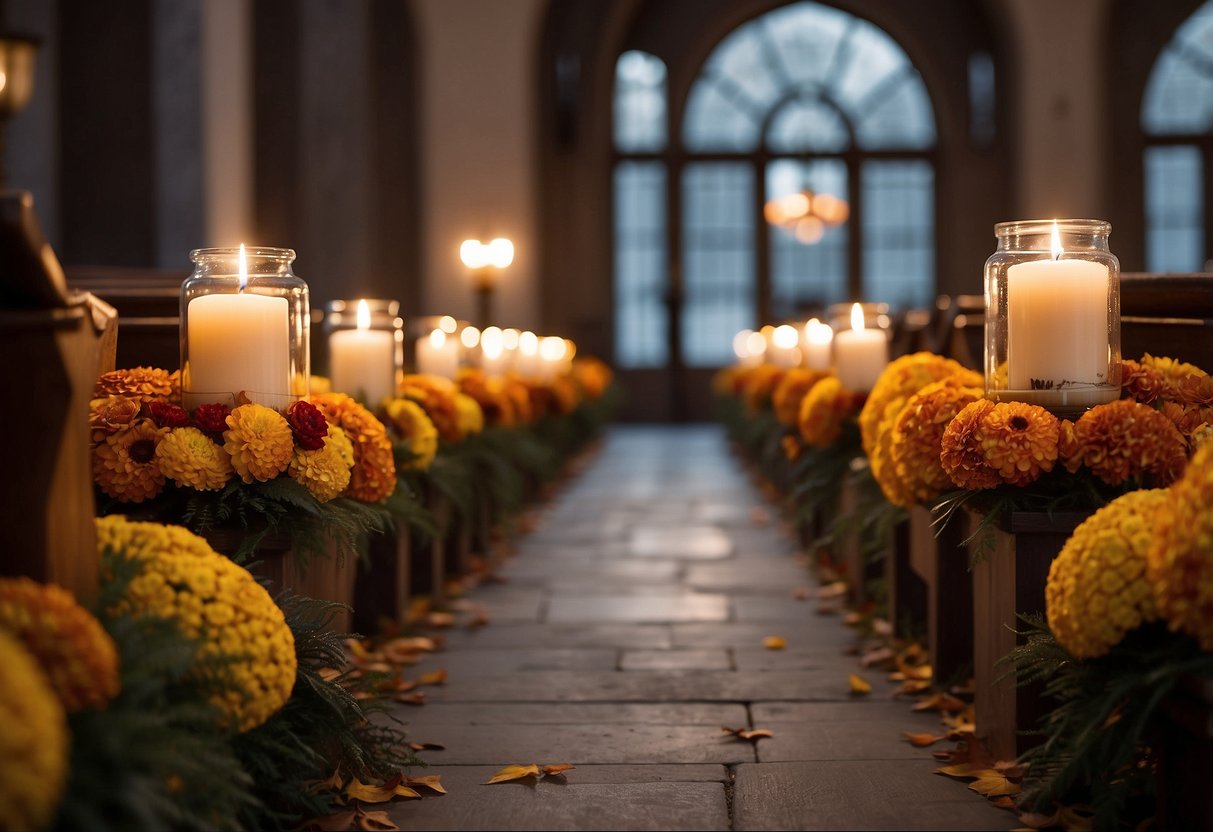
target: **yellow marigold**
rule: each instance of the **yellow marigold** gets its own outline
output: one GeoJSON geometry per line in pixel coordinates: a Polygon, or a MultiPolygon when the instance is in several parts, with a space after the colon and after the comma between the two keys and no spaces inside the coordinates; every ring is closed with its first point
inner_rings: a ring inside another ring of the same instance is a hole
{"type": "Polygon", "coordinates": [[[65,787],[70,739],[63,707],[38,663],[17,638],[0,631],[0,665],[3,669],[3,682],[0,686],[0,771],[0,817],[6,830],[41,830],[49,827],[54,817],[65,787]]]}
{"type": "Polygon", "coordinates": [[[1139,362],[1142,366],[1151,368],[1161,375],[1163,382],[1162,398],[1177,400],[1181,399],[1181,390],[1187,380],[1207,376],[1206,372],[1197,366],[1168,357],[1156,357],[1146,352],[1139,362]]]}
{"type": "Polygon", "coordinates": [[[476,400],[481,408],[485,424],[492,426],[514,426],[517,422],[513,401],[507,394],[501,379],[488,376],[478,369],[472,368],[464,368],[457,374],[457,381],[462,392],[476,400]]]}
{"type": "Polygon", "coordinates": [[[126,396],[106,396],[108,397],[93,399],[90,403],[89,425],[92,431],[92,441],[95,443],[103,441],[105,436],[127,427],[138,419],[142,406],[138,399],[126,396]]]}
{"type": "Polygon", "coordinates": [[[1160,615],[1172,630],[1185,632],[1196,638],[1204,650],[1213,650],[1213,503],[1213,444],[1205,443],[1197,450],[1182,477],[1170,488],[1164,510],[1160,510],[1154,524],[1151,543],[1148,550],[1148,567],[1160,615]]]}
{"type": "Polygon", "coordinates": [[[1077,528],[1052,563],[1046,585],[1046,612],[1049,626],[1057,641],[1075,658],[1090,658],[1104,655],[1129,632],[1157,617],[1153,588],[1147,574],[1147,554],[1156,535],[1154,530],[1156,519],[1165,510],[1170,497],[1165,490],[1130,491],[1094,513],[1077,528]]]}
{"type": "Polygon", "coordinates": [[[957,487],[964,489],[986,489],[993,488],[1003,482],[998,472],[989,466],[981,445],[980,426],[984,417],[994,409],[995,403],[986,399],[979,399],[965,406],[948,424],[941,439],[940,461],[943,469],[957,487]]]}
{"type": "Polygon", "coordinates": [[[1162,373],[1158,370],[1151,366],[1144,365],[1132,360],[1125,360],[1121,362],[1122,396],[1146,404],[1153,404],[1163,393],[1166,385],[1162,373]]]}
{"type": "Polygon", "coordinates": [[[879,427],[886,422],[889,429],[910,396],[930,383],[955,375],[968,373],[966,386],[981,386],[984,382],[980,375],[967,370],[956,361],[927,351],[919,352],[899,357],[888,364],[875,383],[859,416],[859,423],[864,450],[870,458],[877,444],[879,427]]]}
{"type": "Polygon", "coordinates": [[[600,359],[592,356],[574,358],[572,369],[572,373],[576,383],[586,398],[590,400],[595,400],[601,397],[610,385],[613,377],[613,373],[610,367],[600,359]]]}
{"type": "Polygon", "coordinates": [[[802,402],[809,391],[820,381],[830,375],[824,371],[801,368],[792,368],[786,373],[776,386],[772,394],[772,406],[779,422],[788,427],[797,427],[802,402]]]}
{"type": "Polygon", "coordinates": [[[162,472],[167,477],[180,485],[201,491],[222,489],[232,477],[234,471],[230,457],[224,448],[218,445],[199,429],[192,427],[171,429],[156,448],[156,458],[162,472]]]}
{"type": "Polygon", "coordinates": [[[996,404],[982,419],[979,425],[977,437],[987,465],[1009,484],[1021,486],[1031,483],[1053,468],[1058,456],[1060,424],[1058,418],[1039,405],[1010,401],[996,404]]]}
{"type": "Polygon", "coordinates": [[[435,457],[438,446],[438,431],[423,409],[413,401],[397,398],[389,401],[386,406],[386,414],[396,434],[408,449],[412,457],[406,467],[418,470],[427,470],[435,457]]]}
{"type": "Polygon", "coordinates": [[[88,708],[103,709],[118,692],[120,687],[117,651],[112,639],[97,620],[77,603],[73,595],[59,586],[40,584],[28,578],[0,578],[0,628],[19,638],[38,661],[66,710],[72,712],[88,708]]]}
{"type": "Polygon", "coordinates": [[[828,375],[812,386],[801,402],[798,415],[797,426],[801,436],[807,444],[817,447],[826,447],[839,438],[847,415],[850,397],[844,389],[836,376],[828,375]]]}
{"type": "Polygon", "coordinates": [[[742,397],[748,413],[754,415],[770,406],[772,394],[785,374],[785,370],[770,364],[763,364],[756,367],[746,375],[743,381],[742,397]]]}
{"type": "Polygon", "coordinates": [[[537,417],[531,404],[529,391],[524,383],[516,377],[506,376],[501,381],[506,395],[513,407],[515,424],[531,424],[537,417]]]}
{"type": "Polygon", "coordinates": [[[580,402],[581,396],[580,389],[574,378],[566,375],[555,378],[552,384],[552,398],[556,411],[564,416],[573,412],[580,402]]]}
{"type": "Polygon", "coordinates": [[[123,502],[138,503],[155,497],[164,488],[165,478],[156,460],[156,449],[168,430],[163,428],[158,428],[151,419],[141,419],[126,427],[106,436],[92,449],[92,466],[94,482],[110,497],[123,502]]]}
{"type": "Polygon", "coordinates": [[[350,483],[354,457],[352,444],[342,429],[334,425],[329,425],[328,433],[324,439],[322,447],[315,450],[308,450],[297,447],[287,470],[289,476],[304,486],[319,502],[327,502],[341,495],[350,483]]]}
{"type": "Polygon", "coordinates": [[[1149,406],[1127,399],[1123,399],[1094,407],[1082,415],[1074,424],[1072,437],[1065,437],[1061,445],[1062,458],[1068,470],[1072,472],[1084,466],[1109,485],[1119,485],[1132,477],[1152,486],[1167,486],[1181,474],[1187,461],[1187,442],[1170,418],[1149,406]]]}
{"type": "Polygon", "coordinates": [[[354,460],[350,483],[346,492],[346,496],[365,502],[381,502],[393,493],[396,487],[396,472],[392,446],[385,427],[372,413],[350,396],[342,393],[330,393],[312,397],[311,402],[323,411],[330,423],[342,428],[352,445],[354,460]]]}
{"type": "Polygon", "coordinates": [[[426,412],[444,441],[455,442],[461,438],[458,423],[458,414],[456,398],[461,389],[453,380],[442,377],[423,374],[410,374],[404,376],[398,391],[398,397],[416,401],[426,412]]]}
{"type": "Polygon", "coordinates": [[[102,374],[94,385],[94,397],[123,396],[133,398],[141,402],[148,401],[167,401],[180,399],[180,382],[179,371],[168,372],[162,369],[147,367],[138,367],[127,369],[118,369],[102,374]]]}
{"type": "Polygon", "coordinates": [[[294,438],[289,424],[285,417],[274,409],[254,403],[237,406],[226,418],[228,429],[224,431],[224,449],[230,457],[233,467],[245,483],[271,480],[285,471],[291,460],[294,450],[294,438]]]}
{"type": "Polygon", "coordinates": [[[982,398],[983,390],[979,387],[963,385],[964,377],[951,377],[928,385],[910,397],[895,422],[891,435],[890,456],[895,483],[881,483],[882,489],[904,499],[893,504],[905,505],[928,502],[953,487],[952,480],[944,470],[940,459],[942,438],[948,424],[967,405],[982,398]]]}
{"type": "Polygon", "coordinates": [[[332,392],[331,381],[328,377],[317,375],[311,375],[309,381],[309,395],[319,395],[332,392]]]}
{"type": "Polygon", "coordinates": [[[484,414],[479,403],[472,397],[461,392],[456,395],[457,421],[460,436],[464,437],[481,433],[484,428],[484,414]]]}
{"type": "Polygon", "coordinates": [[[213,550],[205,540],[181,527],[131,521],[116,515],[96,520],[99,550],[140,562],[141,569],[110,612],[173,620],[184,635],[200,642],[200,659],[223,659],[222,676],[215,681],[232,684],[215,693],[213,702],[223,711],[225,724],[243,732],[262,724],[288,701],[296,678],[297,663],[294,640],[281,609],[249,572],[213,550]]]}

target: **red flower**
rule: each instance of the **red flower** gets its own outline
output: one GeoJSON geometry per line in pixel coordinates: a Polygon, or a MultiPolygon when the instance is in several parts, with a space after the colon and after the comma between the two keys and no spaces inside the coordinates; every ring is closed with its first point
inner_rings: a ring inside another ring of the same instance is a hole
{"type": "Polygon", "coordinates": [[[325,438],[328,433],[328,423],[324,415],[315,405],[305,401],[296,401],[287,407],[285,414],[293,432],[296,444],[304,450],[318,450],[323,447],[325,438]]]}
{"type": "MultiPolygon", "coordinates": [[[[200,430],[211,435],[212,439],[222,434],[227,428],[226,420],[232,409],[224,404],[202,404],[193,413],[194,422],[200,430]]],[[[223,440],[219,440],[221,445],[223,440]]]]}
{"type": "Polygon", "coordinates": [[[177,428],[184,427],[189,424],[189,414],[181,406],[161,401],[150,401],[145,406],[148,413],[156,424],[160,427],[177,428]]]}

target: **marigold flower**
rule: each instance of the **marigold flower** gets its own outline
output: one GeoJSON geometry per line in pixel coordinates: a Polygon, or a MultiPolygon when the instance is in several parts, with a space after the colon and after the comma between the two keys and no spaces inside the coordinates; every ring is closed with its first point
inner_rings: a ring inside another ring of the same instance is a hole
{"type": "Polygon", "coordinates": [[[1053,468],[1058,456],[1059,420],[1047,410],[1037,405],[1013,401],[999,403],[983,418],[978,427],[978,436],[987,465],[1009,484],[1021,486],[1031,483],[1053,468]]]}
{"type": "Polygon", "coordinates": [[[980,375],[967,370],[954,360],[925,351],[899,357],[888,364],[875,383],[860,413],[859,422],[864,450],[870,458],[878,440],[878,430],[883,423],[887,422],[890,428],[909,396],[931,383],[957,374],[968,373],[967,386],[981,386],[984,382],[980,375]]]}
{"type": "Polygon", "coordinates": [[[1094,407],[1085,413],[1074,423],[1072,440],[1064,441],[1063,456],[1067,469],[1073,471],[1083,465],[1108,485],[1120,485],[1132,477],[1152,486],[1167,486],[1181,474],[1187,462],[1187,443],[1170,418],[1149,406],[1131,400],[1123,399],[1094,407]]]}
{"type": "Polygon", "coordinates": [[[397,435],[413,457],[406,466],[418,470],[427,470],[435,457],[438,446],[438,432],[433,423],[419,405],[412,401],[404,399],[391,399],[386,406],[386,414],[397,435]]]}
{"type": "Polygon", "coordinates": [[[1147,554],[1155,537],[1154,528],[1157,516],[1166,510],[1170,497],[1166,490],[1156,489],[1129,492],[1095,512],[1078,527],[1052,563],[1046,586],[1046,611],[1049,627],[1058,642],[1075,658],[1091,658],[1105,654],[1129,632],[1157,617],[1153,585],[1147,573],[1147,554]]]}
{"type": "Polygon", "coordinates": [[[19,640],[6,632],[0,631],[0,667],[4,667],[4,684],[0,686],[0,722],[5,727],[0,733],[0,814],[7,829],[34,830],[50,828],[66,784],[70,738],[63,707],[38,663],[19,640]]]}
{"type": "Polygon", "coordinates": [[[771,396],[772,406],[779,422],[787,427],[797,427],[802,401],[815,384],[830,375],[825,371],[801,368],[794,368],[787,371],[774,389],[771,396]]]}
{"type": "Polygon", "coordinates": [[[1128,398],[1146,404],[1152,404],[1162,395],[1166,385],[1162,373],[1153,367],[1141,364],[1132,360],[1125,360],[1121,362],[1122,392],[1122,398],[1128,398]]]}
{"type": "Polygon", "coordinates": [[[129,426],[107,436],[92,449],[92,467],[94,481],[106,495],[123,502],[138,503],[153,498],[163,489],[165,480],[155,457],[157,446],[168,431],[158,427],[149,419],[141,419],[129,426]]]}
{"type": "Polygon", "coordinates": [[[222,489],[235,473],[228,452],[195,427],[184,427],[170,430],[156,448],[156,460],[164,476],[182,486],[201,491],[222,489]]]}
{"type": "Polygon", "coordinates": [[[78,604],[73,595],[59,586],[42,584],[25,577],[0,579],[0,628],[18,638],[38,661],[66,710],[72,712],[88,708],[103,709],[120,690],[118,653],[113,640],[94,617],[78,604]]]}
{"type": "Polygon", "coordinates": [[[1213,546],[1213,444],[1202,444],[1195,453],[1182,477],[1168,491],[1168,500],[1153,521],[1152,539],[1148,551],[1148,569],[1160,615],[1172,630],[1185,632],[1195,637],[1205,651],[1213,650],[1213,546]]]}
{"type": "Polygon", "coordinates": [[[286,409],[285,416],[291,428],[295,442],[302,449],[312,451],[321,449],[328,434],[329,426],[324,414],[310,402],[300,400],[291,403],[286,409]]]}
{"type": "Polygon", "coordinates": [[[224,448],[230,457],[233,467],[245,483],[272,480],[286,470],[294,450],[293,434],[285,417],[274,409],[251,402],[234,408],[226,419],[228,429],[223,432],[224,448]]]}
{"type": "Polygon", "coordinates": [[[225,404],[219,403],[199,405],[193,414],[193,419],[196,426],[217,441],[221,439],[223,433],[227,428],[227,418],[231,412],[231,408],[225,404]]]}
{"type": "Polygon", "coordinates": [[[350,483],[346,492],[346,496],[365,502],[381,502],[393,493],[396,487],[396,471],[392,447],[384,425],[368,410],[353,398],[343,393],[330,393],[312,397],[312,402],[323,412],[330,423],[341,428],[352,443],[354,460],[350,483]]]}
{"type": "Polygon", "coordinates": [[[423,374],[410,374],[404,376],[398,390],[398,397],[415,401],[424,409],[437,429],[442,439],[449,442],[457,442],[461,437],[458,424],[457,407],[455,397],[460,391],[460,385],[447,378],[423,374]]]}
{"type": "Polygon", "coordinates": [[[894,504],[906,506],[931,500],[954,486],[951,479],[944,470],[940,459],[942,438],[948,424],[967,405],[982,398],[984,392],[980,387],[966,386],[955,377],[929,384],[910,397],[895,421],[890,440],[891,469],[897,482],[880,483],[887,497],[891,494],[899,498],[894,504]]]}
{"type": "Polygon", "coordinates": [[[176,400],[180,398],[180,380],[178,371],[169,372],[162,369],[147,367],[137,367],[128,369],[118,369],[102,374],[95,383],[94,397],[123,396],[134,398],[142,402],[176,400]]]}
{"type": "MultiPolygon", "coordinates": [[[[461,391],[475,400],[481,408],[485,424],[493,426],[512,426],[518,423],[513,402],[507,394],[501,379],[488,377],[481,369],[465,368],[458,372],[457,381],[461,391]]],[[[441,436],[447,438],[436,421],[441,436]]]]}
{"type": "Polygon", "coordinates": [[[1151,368],[1159,373],[1163,380],[1163,386],[1162,397],[1171,400],[1180,400],[1182,388],[1189,379],[1198,379],[1207,375],[1205,371],[1194,365],[1168,357],[1156,357],[1146,352],[1139,363],[1143,366],[1151,368]]]}
{"type": "Polygon", "coordinates": [[[557,413],[564,415],[572,413],[580,403],[581,395],[580,389],[574,378],[567,376],[558,376],[551,385],[552,399],[557,413]]]}
{"type": "Polygon", "coordinates": [[[110,612],[173,620],[186,637],[200,641],[200,657],[204,660],[223,658],[222,676],[212,681],[226,684],[212,699],[223,712],[225,724],[243,732],[262,724],[288,701],[295,681],[297,666],[294,638],[282,612],[265,589],[246,570],[213,550],[205,540],[181,527],[131,521],[115,515],[96,520],[99,550],[139,562],[142,567],[110,612]]]}
{"type": "Polygon", "coordinates": [[[103,398],[93,399],[90,403],[90,413],[89,422],[94,443],[103,441],[105,434],[111,434],[129,426],[138,418],[143,405],[138,399],[116,395],[103,398]]]}
{"type": "Polygon", "coordinates": [[[794,462],[799,459],[803,451],[803,447],[800,441],[795,435],[789,434],[785,434],[781,439],[781,445],[785,458],[790,462],[794,462]]]}
{"type": "Polygon", "coordinates": [[[341,428],[333,425],[328,427],[329,434],[323,439],[319,449],[309,450],[297,447],[288,468],[288,476],[305,486],[319,502],[327,502],[341,495],[349,485],[354,459],[352,444],[341,428]]]}
{"type": "Polygon", "coordinates": [[[995,408],[995,403],[986,399],[980,399],[965,406],[948,424],[941,439],[941,450],[940,459],[942,467],[956,486],[962,489],[989,489],[1001,484],[1002,479],[997,471],[988,465],[981,443],[980,427],[982,420],[995,408]]]}
{"type": "Polygon", "coordinates": [[[806,443],[815,447],[827,447],[840,437],[851,399],[836,376],[827,375],[811,387],[801,402],[797,425],[800,434],[806,443]]]}
{"type": "Polygon", "coordinates": [[[1205,408],[1213,407],[1213,376],[1205,375],[1203,376],[1191,376],[1182,380],[1178,386],[1179,399],[1187,405],[1205,408]]]}
{"type": "Polygon", "coordinates": [[[531,424],[537,417],[531,405],[530,395],[525,384],[516,377],[507,376],[501,379],[503,390],[513,406],[515,424],[531,424]]]}
{"type": "Polygon", "coordinates": [[[576,357],[572,365],[572,375],[577,385],[586,399],[593,400],[600,399],[613,380],[613,373],[610,367],[600,359],[592,356],[576,357]]]}
{"type": "Polygon", "coordinates": [[[785,374],[785,370],[770,364],[763,364],[755,367],[743,378],[741,395],[748,413],[752,416],[769,407],[773,393],[785,374]]]}
{"type": "Polygon", "coordinates": [[[461,392],[456,395],[457,423],[459,432],[462,437],[481,433],[484,428],[484,414],[479,403],[473,398],[461,392]]]}

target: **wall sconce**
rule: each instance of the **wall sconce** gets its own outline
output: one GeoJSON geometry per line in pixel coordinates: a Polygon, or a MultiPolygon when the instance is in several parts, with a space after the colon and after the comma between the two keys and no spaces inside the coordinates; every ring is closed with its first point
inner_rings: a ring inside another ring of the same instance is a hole
{"type": "Polygon", "coordinates": [[[495,289],[498,272],[509,266],[514,258],[514,245],[508,238],[496,238],[486,244],[472,239],[463,241],[460,247],[460,260],[472,273],[474,290],[476,294],[478,323],[482,329],[492,324],[492,295],[495,289]]]}

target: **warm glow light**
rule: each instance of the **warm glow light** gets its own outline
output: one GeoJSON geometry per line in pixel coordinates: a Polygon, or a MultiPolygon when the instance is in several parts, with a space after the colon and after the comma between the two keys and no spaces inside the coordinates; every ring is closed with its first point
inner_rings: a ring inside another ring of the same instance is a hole
{"type": "Polygon", "coordinates": [[[478,240],[469,239],[462,242],[460,249],[460,258],[463,264],[470,269],[479,269],[489,265],[488,252],[487,248],[478,240]]]}
{"type": "Polygon", "coordinates": [[[239,288],[242,293],[247,286],[248,278],[247,260],[246,253],[245,244],[241,243],[239,247],[238,264],[240,283],[239,288]]]}
{"type": "Polygon", "coordinates": [[[1057,221],[1053,221],[1052,227],[1051,244],[1051,252],[1054,260],[1058,260],[1063,252],[1057,221]]]}
{"type": "Polygon", "coordinates": [[[489,327],[484,330],[480,338],[480,345],[483,355],[490,360],[494,360],[500,357],[504,348],[502,333],[501,329],[497,327],[489,327]]]}
{"type": "Polygon", "coordinates": [[[434,329],[429,336],[430,343],[434,350],[443,350],[447,336],[441,329],[434,329]]]}
{"type": "Polygon", "coordinates": [[[807,216],[798,220],[795,225],[794,233],[797,240],[802,243],[811,245],[821,240],[824,235],[825,227],[823,221],[814,216],[807,216]]]}
{"type": "Polygon", "coordinates": [[[766,350],[766,341],[763,335],[759,332],[751,332],[747,337],[747,354],[751,356],[756,356],[763,355],[766,350]]]}
{"type": "Polygon", "coordinates": [[[539,340],[535,333],[528,331],[524,331],[519,335],[518,344],[518,349],[524,356],[533,356],[539,353],[539,340]]]}
{"type": "Polygon", "coordinates": [[[570,361],[575,357],[577,349],[575,342],[568,338],[564,339],[566,347],[566,351],[562,357],[570,361]]]}
{"type": "Polygon", "coordinates": [[[487,252],[485,256],[486,264],[501,269],[508,267],[514,260],[514,245],[508,238],[495,238],[486,246],[487,252]]]}
{"type": "Polygon", "coordinates": [[[371,315],[369,306],[366,300],[359,300],[356,315],[356,322],[358,330],[369,330],[371,322],[371,315]]]}
{"type": "Polygon", "coordinates": [[[0,92],[2,92],[6,84],[7,78],[6,74],[0,69],[0,92]]]}
{"type": "Polygon", "coordinates": [[[755,334],[752,330],[747,329],[739,331],[734,337],[732,344],[734,353],[739,359],[743,359],[749,356],[749,337],[755,334]]]}
{"type": "Polygon", "coordinates": [[[452,316],[445,315],[440,318],[439,327],[445,334],[453,334],[456,332],[458,327],[457,322],[452,316]]]}
{"type": "Polygon", "coordinates": [[[512,328],[507,328],[502,332],[503,345],[506,350],[516,350],[519,344],[520,336],[519,330],[512,328]]]}
{"type": "Polygon", "coordinates": [[[809,320],[805,327],[806,340],[811,343],[820,344],[827,344],[831,342],[833,338],[833,329],[827,324],[822,323],[819,319],[814,318],[809,320]]]}
{"type": "Polygon", "coordinates": [[[481,336],[480,330],[474,326],[468,326],[463,329],[460,334],[460,340],[463,346],[468,349],[473,349],[479,344],[481,336]]]}
{"type": "Polygon", "coordinates": [[[558,336],[549,336],[543,338],[540,343],[540,355],[543,360],[551,362],[561,361],[564,357],[567,350],[567,346],[564,339],[558,336]]]}
{"type": "Polygon", "coordinates": [[[783,349],[791,349],[797,346],[799,338],[795,328],[789,325],[785,324],[775,328],[772,338],[774,345],[783,349]]]}
{"type": "Polygon", "coordinates": [[[854,303],[851,312],[851,328],[855,331],[863,331],[865,328],[864,314],[860,303],[854,303]]]}

